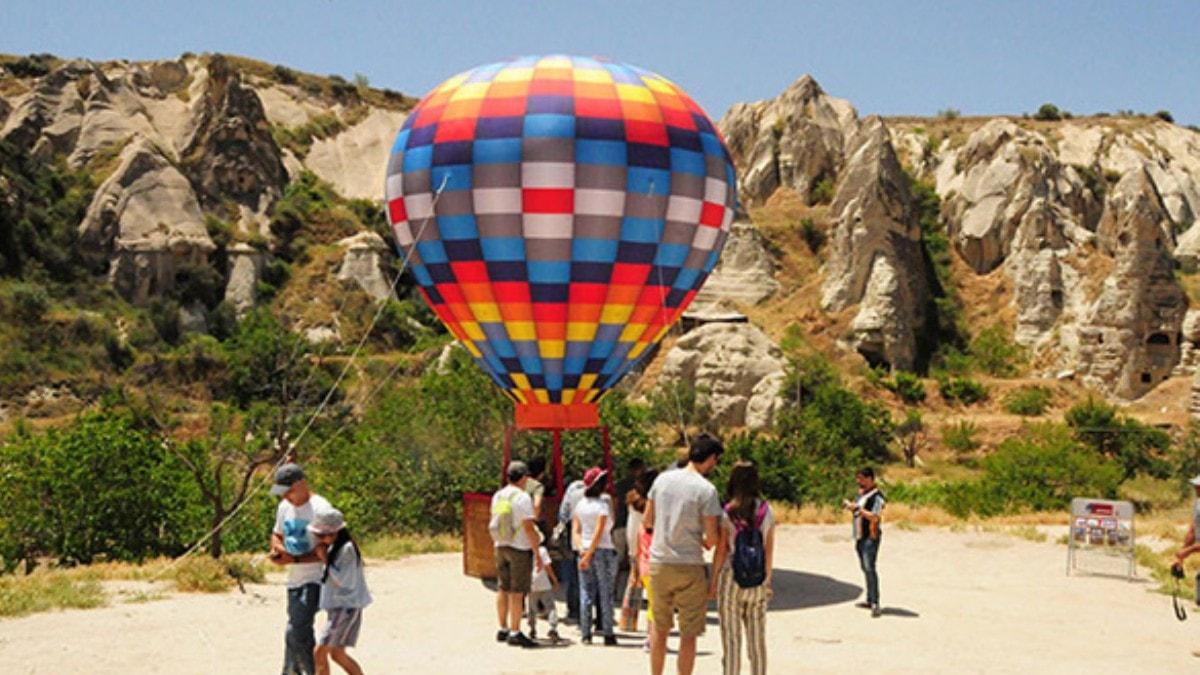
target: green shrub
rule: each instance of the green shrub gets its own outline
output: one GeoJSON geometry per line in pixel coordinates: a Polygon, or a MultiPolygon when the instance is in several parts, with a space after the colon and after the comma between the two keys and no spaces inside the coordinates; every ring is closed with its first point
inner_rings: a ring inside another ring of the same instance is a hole
{"type": "Polygon", "coordinates": [[[48,55],[38,54],[33,54],[5,64],[5,67],[14,77],[25,78],[41,77],[49,73],[50,69],[51,60],[48,55]]]}
{"type": "Polygon", "coordinates": [[[960,109],[952,108],[945,108],[937,112],[937,116],[942,119],[951,120],[958,119],[961,115],[960,109]]]}
{"type": "Polygon", "coordinates": [[[826,176],[821,178],[812,188],[810,192],[809,199],[809,204],[828,204],[832,202],[835,192],[835,185],[831,178],[826,176]]]}
{"type": "Polygon", "coordinates": [[[980,447],[979,441],[975,437],[978,428],[972,421],[963,419],[954,424],[942,426],[941,435],[942,445],[948,449],[958,454],[974,451],[980,447]]]}
{"type": "Polygon", "coordinates": [[[938,379],[939,392],[945,401],[952,403],[960,403],[964,405],[971,405],[987,399],[989,391],[985,385],[973,379],[966,377],[953,377],[943,376],[938,379]]]}
{"type": "Polygon", "coordinates": [[[1012,377],[1018,373],[1019,366],[1024,360],[1024,350],[1010,340],[1004,327],[998,323],[984,329],[971,341],[969,349],[971,357],[978,368],[984,372],[997,377],[1012,377]]]}
{"type": "Polygon", "coordinates": [[[924,401],[926,397],[926,392],[923,380],[917,375],[904,371],[897,371],[893,377],[881,381],[882,386],[894,393],[906,403],[915,404],[924,401]]]}
{"type": "Polygon", "coordinates": [[[1051,103],[1042,104],[1034,115],[1034,119],[1045,121],[1056,121],[1062,119],[1062,113],[1058,107],[1051,103]]]}
{"type": "Polygon", "coordinates": [[[1174,118],[1170,111],[1166,110],[1159,110],[1153,115],[1158,119],[1168,123],[1174,123],[1174,118]]]}
{"type": "Polygon", "coordinates": [[[1103,456],[1114,460],[1124,468],[1125,478],[1130,478],[1141,472],[1157,478],[1167,478],[1172,476],[1172,463],[1170,459],[1171,441],[1167,433],[1120,414],[1115,407],[1101,400],[1090,398],[1070,408],[1063,417],[1078,440],[1103,456]]]}
{"type": "Polygon", "coordinates": [[[1119,464],[1099,457],[1076,440],[1069,429],[1055,423],[1032,426],[1021,436],[1008,439],[982,462],[985,472],[981,487],[983,497],[980,514],[1009,513],[1024,510],[1051,510],[1065,508],[1073,497],[1088,496],[1107,498],[1115,496],[1123,475],[1119,464]]]}
{"type": "Polygon", "coordinates": [[[1004,408],[1008,413],[1025,416],[1038,416],[1043,414],[1049,405],[1051,396],[1050,391],[1043,387],[1034,386],[1020,388],[1009,393],[1004,399],[1004,408]]]}
{"type": "Polygon", "coordinates": [[[26,324],[35,324],[40,322],[50,307],[50,297],[44,288],[39,284],[28,282],[10,284],[5,290],[2,304],[7,314],[26,324]]]}

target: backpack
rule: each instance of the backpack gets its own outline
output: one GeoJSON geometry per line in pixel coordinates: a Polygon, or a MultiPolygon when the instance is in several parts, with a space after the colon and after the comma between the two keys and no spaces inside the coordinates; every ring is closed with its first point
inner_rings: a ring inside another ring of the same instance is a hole
{"type": "Polygon", "coordinates": [[[512,500],[512,493],[496,500],[492,505],[489,523],[489,532],[494,542],[498,544],[506,544],[511,542],[515,535],[516,531],[513,521],[512,500]]]}
{"type": "Polygon", "coordinates": [[[753,527],[733,517],[728,505],[725,510],[730,516],[735,528],[735,536],[732,554],[731,565],[735,582],[742,588],[750,588],[759,586],[764,582],[766,575],[765,545],[761,527],[767,511],[767,501],[760,502],[755,514],[755,522],[753,527]]]}

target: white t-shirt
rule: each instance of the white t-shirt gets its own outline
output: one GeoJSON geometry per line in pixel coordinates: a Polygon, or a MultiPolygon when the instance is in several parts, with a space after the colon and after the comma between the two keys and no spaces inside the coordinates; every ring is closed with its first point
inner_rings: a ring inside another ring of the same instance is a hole
{"type": "MultiPolygon", "coordinates": [[[[731,569],[731,564],[737,531],[731,518],[726,511],[722,516],[720,520],[720,524],[727,539],[729,548],[722,569],[731,569]]],[[[768,502],[763,520],[759,529],[763,536],[764,545],[765,545],[767,533],[775,526],[775,519],[772,510],[768,502]]],[[[756,513],[761,503],[761,499],[756,505],[756,513]]]]}
{"type": "Polygon", "coordinates": [[[649,500],[654,502],[655,521],[653,525],[654,535],[650,553],[651,563],[683,565],[701,565],[705,563],[703,543],[705,517],[719,518],[723,512],[716,488],[699,473],[689,468],[661,473],[654,482],[648,495],[649,500]]]}
{"type": "Polygon", "coordinates": [[[549,553],[545,546],[539,546],[538,550],[538,554],[543,563],[543,568],[539,571],[535,572],[531,582],[531,592],[547,592],[552,590],[552,587],[547,570],[552,563],[549,553]]]}
{"type": "Polygon", "coordinates": [[[573,516],[580,520],[580,552],[587,551],[596,532],[600,516],[606,516],[606,522],[597,549],[615,549],[611,534],[614,519],[611,501],[607,494],[600,497],[585,497],[576,505],[573,516]]]}
{"type": "Polygon", "coordinates": [[[372,602],[372,597],[367,587],[362,563],[354,543],[346,543],[338,554],[336,559],[329,567],[329,574],[321,589],[319,605],[321,609],[354,608],[364,608],[372,602]]]}
{"type": "MultiPolygon", "coordinates": [[[[315,546],[315,540],[307,530],[307,526],[312,522],[316,513],[330,510],[332,507],[326,499],[314,493],[305,504],[297,507],[286,499],[281,500],[278,506],[273,532],[282,536],[284,545],[288,553],[298,557],[311,553],[315,546]]],[[[288,588],[294,588],[311,583],[320,583],[323,572],[323,564],[319,562],[290,564],[287,583],[288,588]]]]}
{"type": "MultiPolygon", "coordinates": [[[[497,517],[498,509],[503,501],[507,501],[511,510],[512,537],[503,536],[503,527],[497,532],[493,532],[494,546],[507,546],[520,550],[533,550],[524,530],[524,522],[534,518],[531,498],[524,490],[514,485],[508,485],[495,493],[491,503],[491,511],[493,518],[497,517]]],[[[500,514],[500,518],[509,517],[500,514]]]]}

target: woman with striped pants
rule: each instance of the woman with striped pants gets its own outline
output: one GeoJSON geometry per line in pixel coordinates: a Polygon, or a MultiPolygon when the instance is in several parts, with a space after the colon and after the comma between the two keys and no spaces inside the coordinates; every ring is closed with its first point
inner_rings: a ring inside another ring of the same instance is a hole
{"type": "Polygon", "coordinates": [[[723,650],[723,666],[725,675],[739,675],[741,668],[741,646],[744,635],[752,675],[765,675],[767,661],[765,631],[766,609],[772,595],[771,585],[774,541],[774,518],[768,503],[762,499],[757,468],[753,463],[742,461],[733,466],[728,484],[728,500],[722,520],[722,536],[713,566],[720,571],[714,577],[723,650]],[[740,574],[734,574],[734,557],[739,557],[740,574]],[[753,530],[757,531],[758,537],[753,536],[753,530]]]}

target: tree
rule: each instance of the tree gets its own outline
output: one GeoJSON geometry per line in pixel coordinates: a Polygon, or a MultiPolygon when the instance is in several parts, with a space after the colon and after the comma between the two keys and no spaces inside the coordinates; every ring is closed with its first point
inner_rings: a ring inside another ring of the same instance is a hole
{"type": "Polygon", "coordinates": [[[923,444],[925,427],[921,414],[917,409],[906,409],[905,417],[896,427],[896,434],[899,439],[907,467],[914,467],[916,458],[921,445],[923,444]]]}

